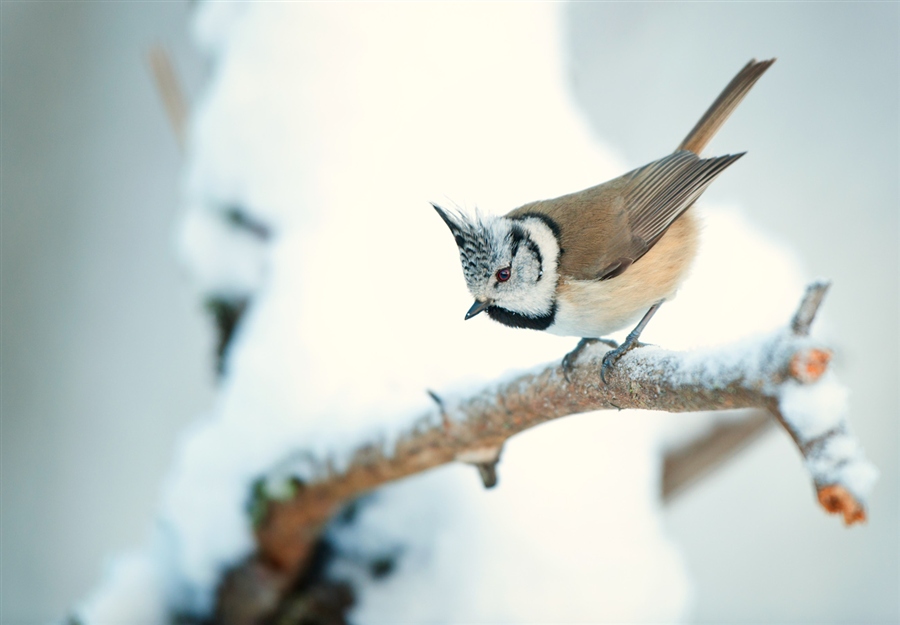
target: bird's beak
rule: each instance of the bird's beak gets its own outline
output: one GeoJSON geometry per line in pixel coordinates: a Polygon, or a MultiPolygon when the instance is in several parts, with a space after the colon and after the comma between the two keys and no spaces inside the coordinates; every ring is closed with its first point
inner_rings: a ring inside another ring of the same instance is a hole
{"type": "Polygon", "coordinates": [[[476,300],[467,312],[465,316],[466,320],[470,319],[483,311],[491,305],[490,300],[482,301],[476,300]]]}

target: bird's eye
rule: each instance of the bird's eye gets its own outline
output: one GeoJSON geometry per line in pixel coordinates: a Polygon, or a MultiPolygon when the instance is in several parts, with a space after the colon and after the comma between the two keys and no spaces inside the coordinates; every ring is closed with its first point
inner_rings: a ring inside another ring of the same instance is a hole
{"type": "Polygon", "coordinates": [[[496,279],[497,277],[498,282],[505,282],[509,280],[511,273],[510,268],[503,268],[498,270],[496,274],[496,279]]]}

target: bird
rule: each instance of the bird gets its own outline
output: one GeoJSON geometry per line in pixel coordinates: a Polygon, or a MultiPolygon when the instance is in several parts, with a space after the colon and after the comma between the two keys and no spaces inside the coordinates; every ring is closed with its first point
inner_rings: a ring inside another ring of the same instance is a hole
{"type": "Polygon", "coordinates": [[[672,298],[687,275],[698,248],[699,222],[691,207],[711,183],[746,152],[702,159],[700,153],[774,60],[758,61],[753,59],[736,74],[674,152],[607,182],[553,199],[530,202],[503,215],[469,215],[432,204],[455,238],[466,284],[475,301],[465,314],[467,321],[482,312],[503,325],[581,338],[577,347],[562,359],[566,378],[584,347],[640,320],[621,345],[607,341],[613,348],[602,359],[601,374],[603,382],[620,357],[640,344],[639,336],[663,302],[672,298]]]}

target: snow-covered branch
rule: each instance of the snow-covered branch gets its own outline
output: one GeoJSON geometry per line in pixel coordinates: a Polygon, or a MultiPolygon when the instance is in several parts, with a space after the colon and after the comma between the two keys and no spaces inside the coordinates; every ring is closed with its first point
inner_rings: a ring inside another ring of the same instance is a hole
{"type": "Polygon", "coordinates": [[[808,337],[808,328],[828,286],[825,282],[810,285],[793,321],[782,331],[722,348],[680,353],[649,345],[625,354],[603,384],[598,373],[606,346],[599,344],[587,348],[567,377],[558,363],[494,384],[471,396],[437,398],[437,409],[414,420],[393,445],[375,443],[357,450],[347,466],[338,471],[328,458],[311,458],[313,478],[298,486],[288,499],[269,501],[257,529],[258,548],[263,559],[290,575],[302,568],[324,524],[347,501],[382,484],[453,461],[467,462],[479,467],[488,486],[505,441],[513,435],[550,420],[574,414],[605,409],[652,409],[677,413],[744,408],[765,408],[789,433],[801,452],[825,510],[842,513],[847,524],[865,520],[865,499],[878,474],[849,430],[845,416],[846,392],[827,371],[831,352],[808,337]]]}

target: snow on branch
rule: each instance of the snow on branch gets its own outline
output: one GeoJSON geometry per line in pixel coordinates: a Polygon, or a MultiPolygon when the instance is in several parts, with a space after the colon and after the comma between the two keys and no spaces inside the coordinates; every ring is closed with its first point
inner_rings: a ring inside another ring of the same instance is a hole
{"type": "Polygon", "coordinates": [[[505,441],[513,435],[550,420],[574,414],[613,408],[662,410],[675,413],[746,408],[764,408],[788,431],[804,458],[822,505],[829,512],[842,514],[847,525],[865,520],[865,501],[878,472],[866,459],[846,420],[846,391],[827,370],[831,352],[808,337],[809,328],[829,284],[818,282],[810,285],[790,326],[776,333],[725,347],[679,353],[648,345],[625,354],[603,384],[598,373],[606,347],[599,343],[586,349],[566,378],[559,363],[494,384],[468,397],[440,397],[434,393],[437,409],[414,420],[392,446],[379,442],[358,449],[344,468],[337,470],[330,458],[311,458],[312,477],[296,487],[289,499],[268,501],[256,531],[260,559],[290,577],[302,569],[323,527],[345,502],[382,484],[456,460],[478,466],[487,486],[495,480],[494,469],[505,441]]]}

